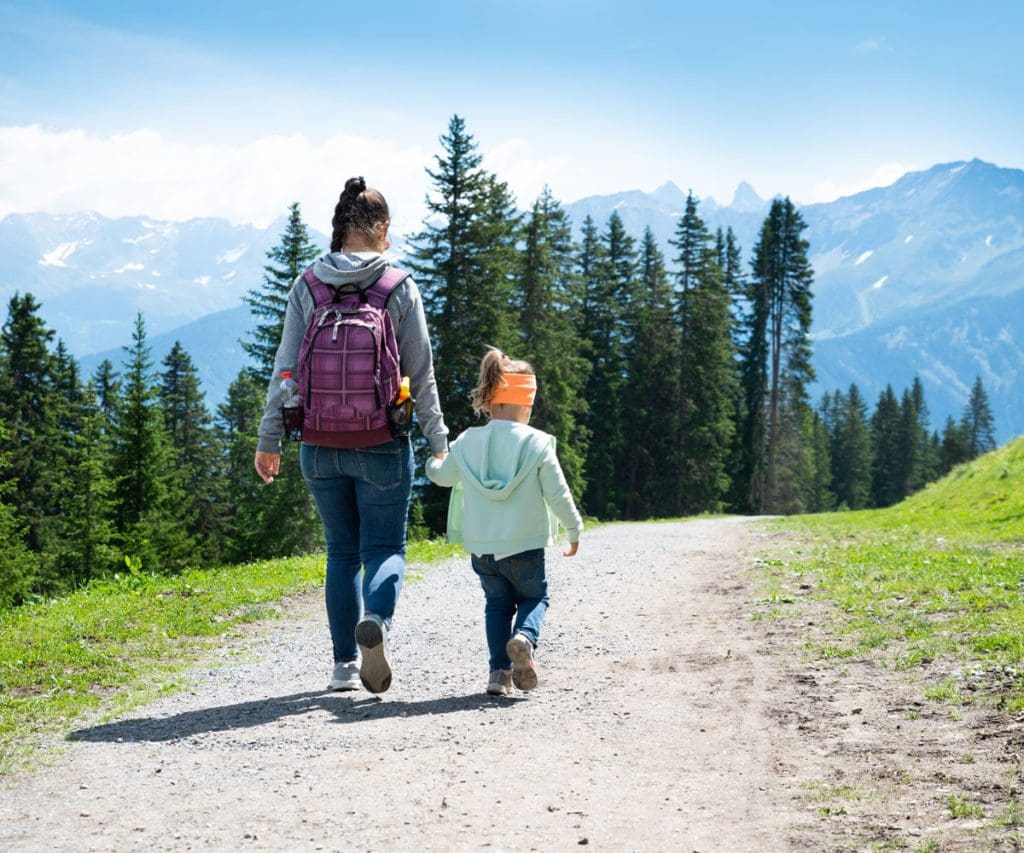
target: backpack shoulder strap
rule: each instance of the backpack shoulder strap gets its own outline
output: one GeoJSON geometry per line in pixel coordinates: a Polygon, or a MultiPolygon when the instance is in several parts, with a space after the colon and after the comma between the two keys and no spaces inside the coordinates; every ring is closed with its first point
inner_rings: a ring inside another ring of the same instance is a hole
{"type": "Polygon", "coordinates": [[[365,292],[367,297],[372,296],[376,297],[382,307],[386,305],[395,289],[409,277],[410,273],[394,267],[388,266],[381,275],[365,292]]]}
{"type": "Polygon", "coordinates": [[[303,278],[317,307],[334,300],[336,289],[316,278],[311,267],[304,271],[303,278]]]}

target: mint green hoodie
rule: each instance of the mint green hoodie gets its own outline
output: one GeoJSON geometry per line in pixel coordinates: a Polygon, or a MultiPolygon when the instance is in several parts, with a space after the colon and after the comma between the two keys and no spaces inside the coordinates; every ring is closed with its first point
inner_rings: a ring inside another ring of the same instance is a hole
{"type": "Polygon", "coordinates": [[[513,554],[553,544],[559,520],[566,529],[570,543],[578,541],[583,525],[557,458],[554,437],[530,426],[507,420],[492,420],[486,426],[468,428],[451,446],[449,455],[442,461],[433,456],[427,460],[426,475],[437,485],[453,487],[448,514],[448,538],[475,554],[513,554]]]}

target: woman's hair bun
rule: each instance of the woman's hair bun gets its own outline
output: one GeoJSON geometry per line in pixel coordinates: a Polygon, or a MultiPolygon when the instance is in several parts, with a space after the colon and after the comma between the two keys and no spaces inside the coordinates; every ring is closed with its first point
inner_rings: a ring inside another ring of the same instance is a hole
{"type": "Polygon", "coordinates": [[[353,177],[347,180],[344,189],[344,193],[348,195],[358,195],[366,190],[366,183],[363,176],[356,177],[353,177]]]}

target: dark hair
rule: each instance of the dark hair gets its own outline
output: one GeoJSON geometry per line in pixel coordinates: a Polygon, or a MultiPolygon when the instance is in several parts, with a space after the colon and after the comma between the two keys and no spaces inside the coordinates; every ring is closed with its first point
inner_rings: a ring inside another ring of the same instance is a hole
{"type": "Polygon", "coordinates": [[[390,219],[388,205],[382,194],[376,189],[368,188],[363,176],[348,179],[337,203],[332,221],[333,232],[330,248],[332,252],[340,251],[348,236],[357,231],[372,240],[377,239],[380,226],[390,219]]]}

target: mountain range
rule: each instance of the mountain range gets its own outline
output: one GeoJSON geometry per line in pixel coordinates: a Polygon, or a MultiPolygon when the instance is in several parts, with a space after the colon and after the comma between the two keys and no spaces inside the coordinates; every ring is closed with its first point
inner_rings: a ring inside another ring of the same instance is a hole
{"type": "MultiPolygon", "coordinates": [[[[1024,239],[1024,171],[1000,167],[977,159],[937,165],[927,170],[908,173],[890,186],[873,189],[827,203],[801,206],[815,274],[812,333],[817,384],[811,389],[814,395],[855,382],[871,405],[889,382],[898,393],[920,374],[931,413],[932,427],[941,427],[947,416],[960,417],[975,376],[980,376],[989,394],[1000,440],[1024,432],[1024,239]]],[[[670,241],[687,196],[671,182],[650,193],[630,192],[584,199],[565,206],[578,228],[587,214],[602,225],[614,209],[633,234],[649,226],[670,259],[670,241]]],[[[711,229],[732,227],[748,260],[770,202],[759,198],[749,185],[741,184],[729,205],[720,205],[710,198],[700,204],[699,213],[711,229]]]]}
{"type": "MultiPolygon", "coordinates": [[[[813,394],[856,382],[871,405],[888,382],[899,391],[920,374],[935,427],[960,414],[975,376],[980,376],[991,398],[999,440],[1024,432],[1024,173],[973,159],[909,173],[893,184],[825,203],[801,206],[814,271],[814,364],[819,378],[813,394]]],[[[11,214],[0,220],[0,294],[32,291],[43,304],[42,314],[90,373],[104,357],[119,363],[137,311],[143,311],[157,362],[179,338],[199,368],[210,403],[218,402],[245,359],[237,340],[248,333],[253,321],[241,297],[260,283],[267,250],[278,243],[285,219],[262,229],[209,218],[173,223],[138,217],[110,219],[88,212],[73,215],[11,214]]],[[[588,214],[602,229],[613,210],[636,237],[649,226],[671,262],[671,239],[687,195],[669,181],[652,192],[633,191],[585,198],[564,206],[578,229],[588,214]]],[[[710,228],[732,227],[747,259],[770,203],[744,182],[727,205],[704,198],[698,211],[710,228]]],[[[314,240],[326,246],[327,236],[314,231],[314,240]]]]}

